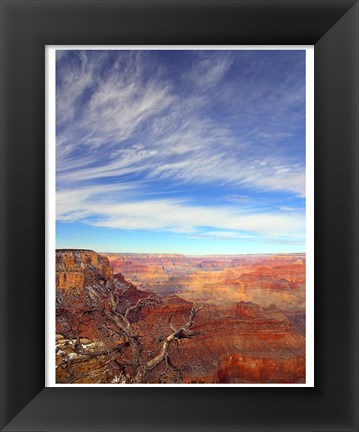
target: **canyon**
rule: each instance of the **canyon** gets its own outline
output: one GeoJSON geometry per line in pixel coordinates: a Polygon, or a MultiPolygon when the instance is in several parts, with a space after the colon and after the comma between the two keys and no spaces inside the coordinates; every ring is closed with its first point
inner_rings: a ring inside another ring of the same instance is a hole
{"type": "Polygon", "coordinates": [[[56,382],[61,383],[99,383],[134,384],[134,367],[133,354],[125,337],[103,318],[113,320],[108,307],[117,299],[115,315],[125,316],[128,310],[128,324],[139,343],[144,357],[148,362],[160,352],[165,338],[185,323],[196,304],[204,306],[194,318],[189,331],[178,333],[163,360],[147,374],[145,382],[150,384],[161,383],[173,384],[184,383],[232,384],[269,383],[305,383],[305,254],[216,256],[195,257],[173,254],[131,254],[97,253],[93,251],[64,249],[56,251],[56,382]]]}
{"type": "Polygon", "coordinates": [[[183,255],[145,254],[107,254],[109,261],[115,272],[120,272],[129,281],[133,283],[140,289],[158,294],[177,294],[189,301],[203,302],[219,304],[228,304],[238,301],[255,302],[265,307],[274,304],[281,309],[295,311],[305,309],[305,281],[306,263],[304,254],[282,255],[253,255],[188,257],[183,255]]]}

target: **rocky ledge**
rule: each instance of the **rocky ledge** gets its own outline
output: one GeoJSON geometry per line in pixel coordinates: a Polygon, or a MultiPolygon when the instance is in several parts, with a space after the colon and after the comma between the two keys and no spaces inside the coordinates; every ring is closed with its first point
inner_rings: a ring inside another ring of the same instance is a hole
{"type": "Polygon", "coordinates": [[[58,249],[56,252],[56,288],[66,290],[75,288],[76,289],[83,289],[86,285],[91,285],[96,281],[111,281],[113,278],[113,271],[107,258],[102,256],[91,250],[82,250],[58,249]]]}

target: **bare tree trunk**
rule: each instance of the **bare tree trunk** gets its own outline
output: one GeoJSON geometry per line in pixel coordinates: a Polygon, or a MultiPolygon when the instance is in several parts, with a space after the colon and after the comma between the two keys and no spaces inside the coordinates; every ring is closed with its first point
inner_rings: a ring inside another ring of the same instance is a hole
{"type": "MultiPolygon", "coordinates": [[[[173,331],[170,335],[166,337],[163,343],[160,351],[158,355],[144,364],[141,364],[138,368],[133,383],[141,383],[145,382],[147,377],[149,373],[163,362],[167,358],[170,345],[174,340],[178,339],[187,338],[191,338],[192,334],[189,332],[189,328],[192,326],[194,317],[204,306],[199,307],[195,307],[191,308],[189,320],[180,328],[176,330],[170,323],[170,326],[173,331]]],[[[141,351],[141,357],[143,357],[141,351]]]]}
{"type": "MultiPolygon", "coordinates": [[[[128,363],[133,369],[133,375],[132,382],[137,384],[146,382],[149,374],[153,370],[168,358],[169,347],[174,340],[194,337],[196,334],[190,331],[190,328],[194,322],[194,319],[197,313],[204,308],[204,305],[197,307],[195,305],[191,308],[188,321],[180,328],[176,329],[171,322],[172,315],[168,322],[172,333],[164,338],[162,345],[157,356],[149,360],[147,360],[144,354],[139,335],[135,333],[131,322],[129,318],[130,313],[142,308],[157,304],[158,300],[151,297],[139,299],[135,305],[128,307],[124,313],[119,313],[117,308],[120,298],[116,298],[114,293],[110,291],[108,300],[109,310],[103,306],[102,313],[106,320],[116,328],[115,332],[124,337],[125,341],[117,347],[118,351],[126,347],[130,347],[132,354],[132,360],[128,363]]],[[[78,335],[78,342],[83,354],[83,348],[78,335]]],[[[94,290],[92,294],[96,299],[100,298],[94,290]]],[[[95,355],[100,353],[93,353],[95,355]]]]}
{"type": "Polygon", "coordinates": [[[133,383],[137,384],[141,383],[145,383],[149,374],[150,370],[147,369],[146,366],[140,366],[137,370],[137,371],[133,380],[133,383]]]}

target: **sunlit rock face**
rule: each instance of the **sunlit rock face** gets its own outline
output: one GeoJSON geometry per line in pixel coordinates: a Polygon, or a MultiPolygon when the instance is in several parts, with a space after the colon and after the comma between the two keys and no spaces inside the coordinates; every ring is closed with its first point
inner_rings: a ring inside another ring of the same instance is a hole
{"type": "Polygon", "coordinates": [[[203,301],[218,304],[228,304],[241,301],[253,302],[262,306],[268,306],[273,304],[282,309],[290,311],[305,310],[306,259],[304,254],[223,256],[187,257],[180,255],[139,254],[108,254],[109,260],[115,271],[121,272],[126,279],[136,284],[138,288],[153,292],[157,294],[177,294],[189,301],[203,301]]]}
{"type": "MultiPolygon", "coordinates": [[[[56,310],[57,314],[57,332],[61,333],[66,330],[71,335],[76,331],[75,326],[76,318],[84,312],[91,310],[91,291],[95,290],[98,295],[102,298],[106,298],[110,286],[113,291],[119,293],[126,289],[126,294],[125,299],[127,303],[135,302],[139,299],[149,295],[149,292],[140,291],[132,284],[125,279],[120,273],[114,274],[107,258],[90,250],[78,250],[60,249],[56,251],[56,294],[57,306],[56,310]],[[67,329],[62,324],[63,320],[60,317],[67,314],[68,318],[67,329]]],[[[92,337],[93,333],[90,325],[83,331],[87,336],[92,337]]]]}
{"type": "Polygon", "coordinates": [[[218,365],[218,369],[215,376],[214,381],[220,383],[291,383],[295,382],[300,383],[305,383],[305,356],[283,358],[269,357],[261,358],[250,356],[245,356],[234,354],[233,355],[222,358],[218,365]]]}
{"type": "Polygon", "coordinates": [[[101,280],[112,280],[113,276],[113,272],[112,268],[109,264],[109,259],[90,250],[74,250],[64,249],[56,251],[56,289],[82,289],[86,286],[101,280]]]}

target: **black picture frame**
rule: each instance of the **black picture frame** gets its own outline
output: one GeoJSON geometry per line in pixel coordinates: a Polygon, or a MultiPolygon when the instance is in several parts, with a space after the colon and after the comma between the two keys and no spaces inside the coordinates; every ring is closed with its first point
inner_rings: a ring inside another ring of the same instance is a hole
{"type": "Polygon", "coordinates": [[[358,58],[359,8],[357,0],[209,1],[195,1],[25,0],[1,0],[1,342],[1,426],[4,431],[248,431],[358,431],[358,89],[358,58]],[[248,45],[255,44],[315,45],[315,388],[173,388],[44,388],[45,374],[44,312],[45,308],[45,176],[45,45],[88,45],[157,45],[248,45]]]}

